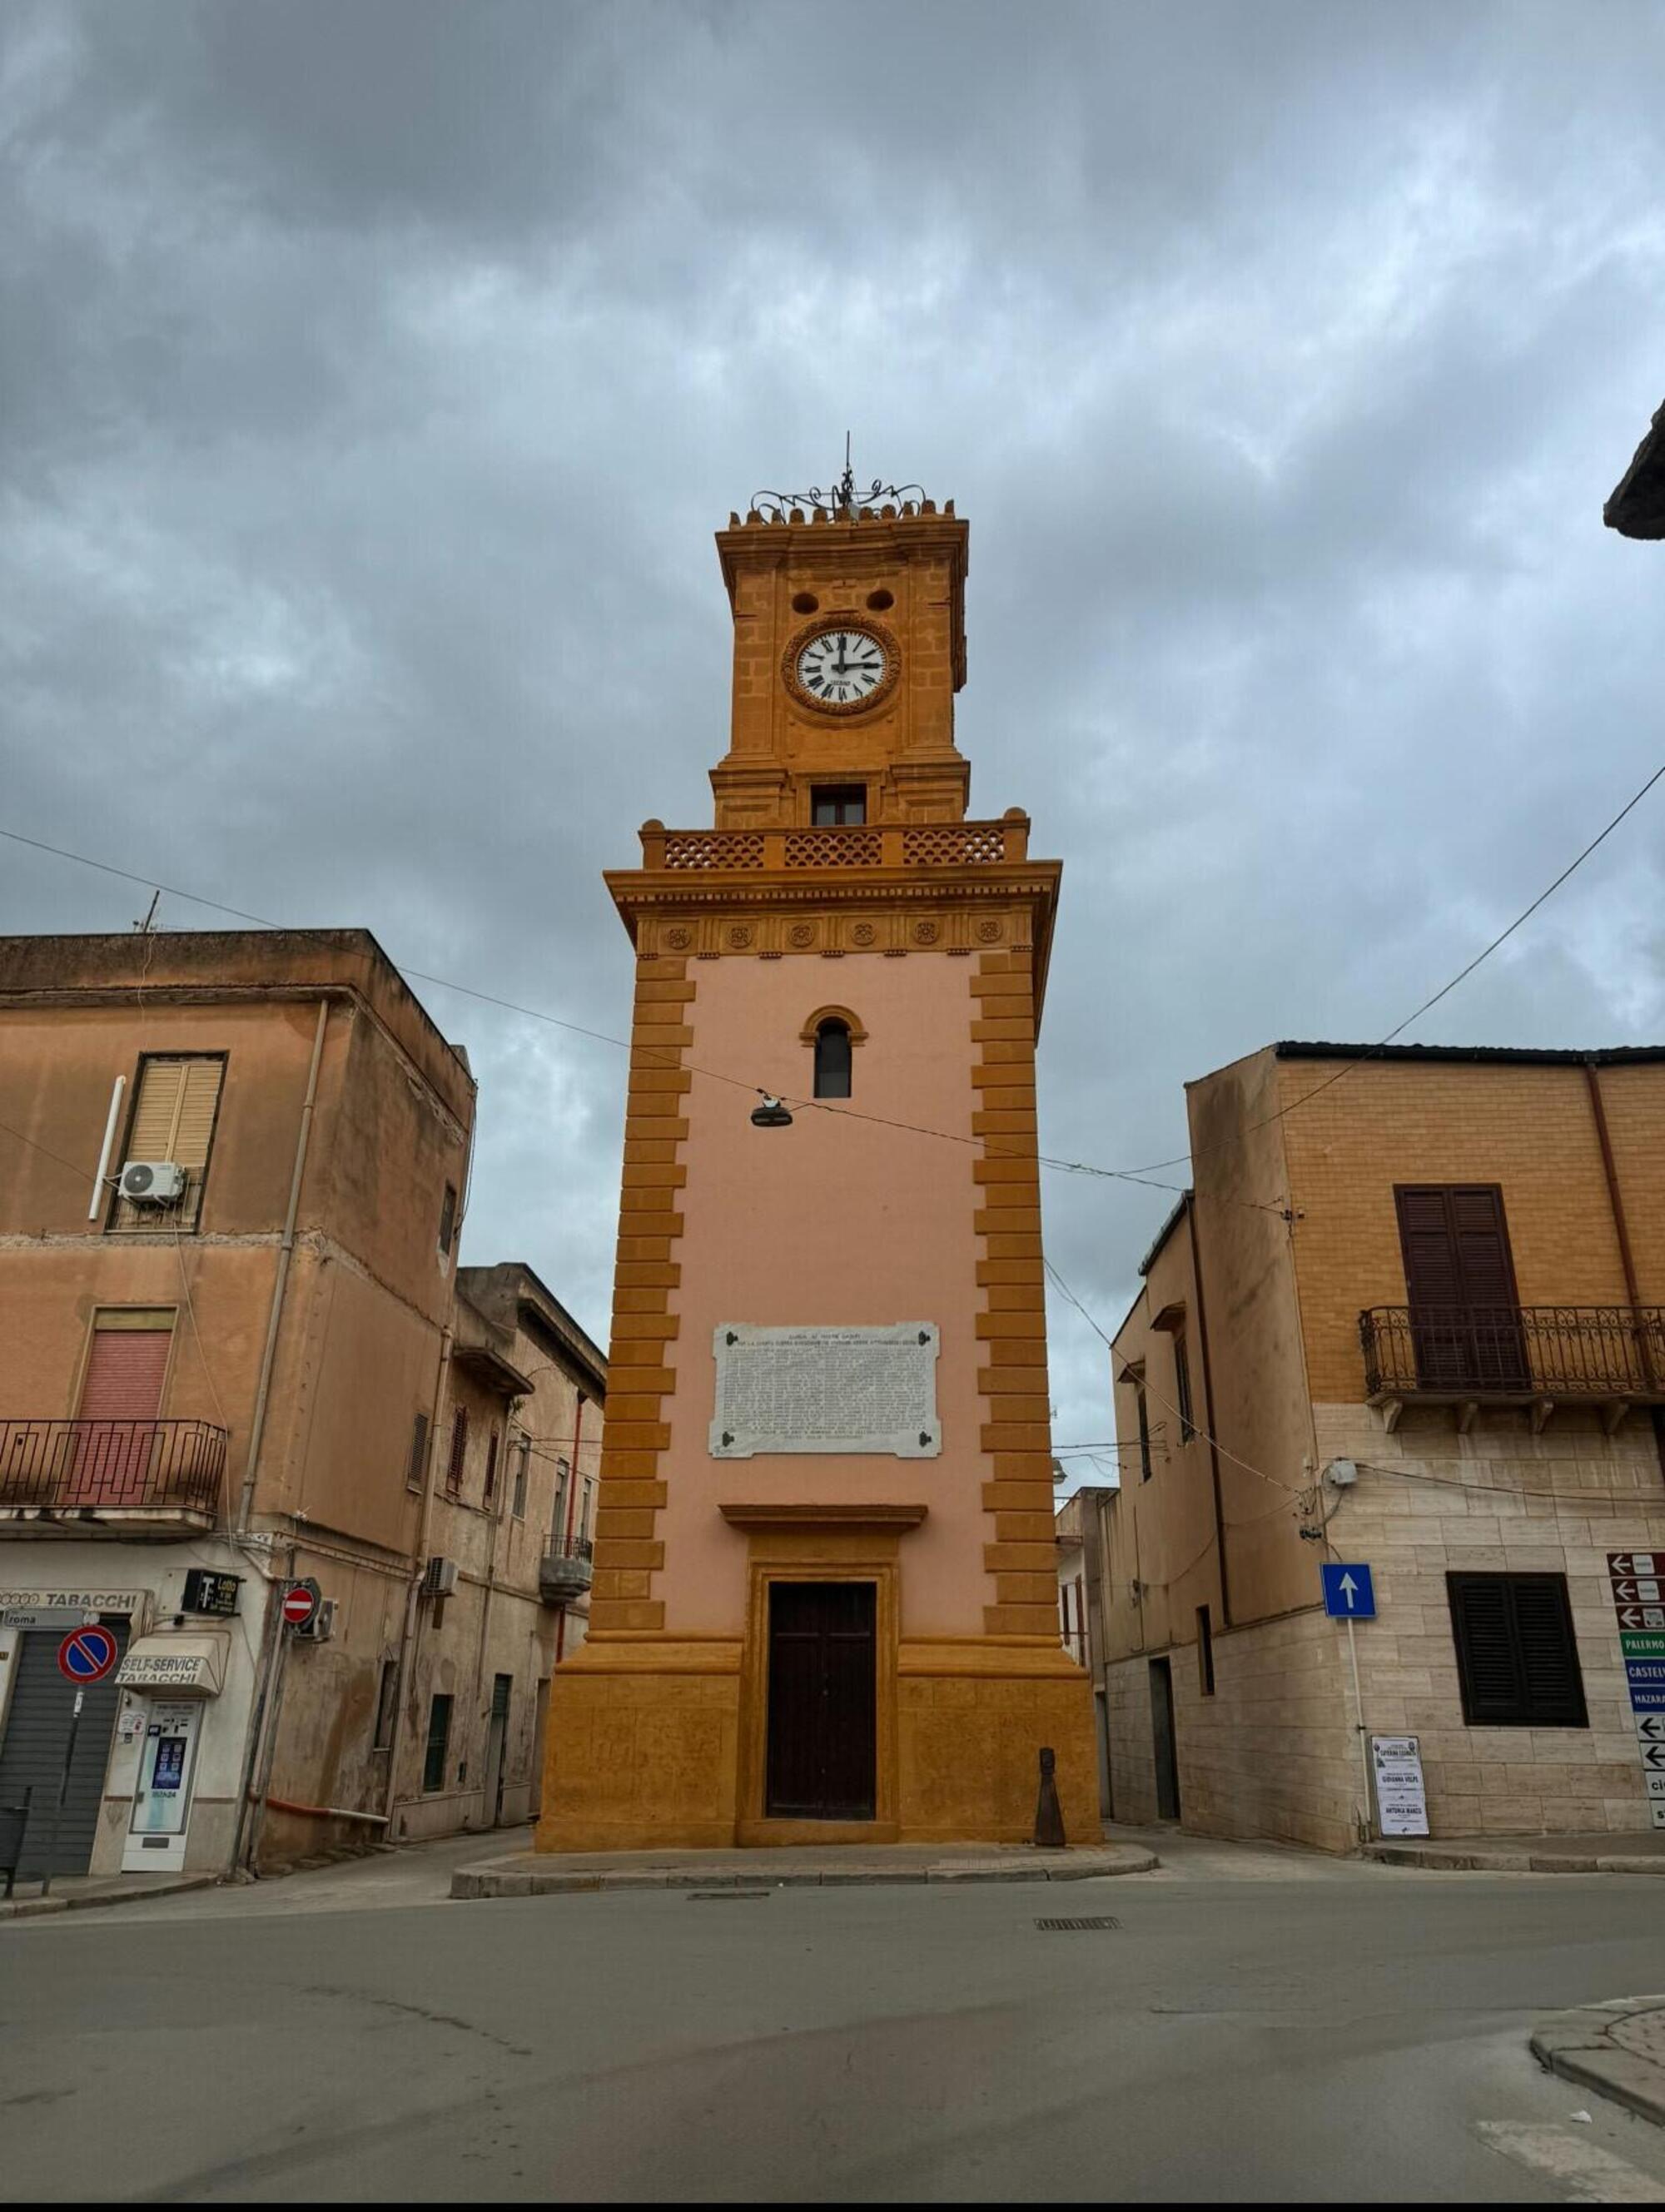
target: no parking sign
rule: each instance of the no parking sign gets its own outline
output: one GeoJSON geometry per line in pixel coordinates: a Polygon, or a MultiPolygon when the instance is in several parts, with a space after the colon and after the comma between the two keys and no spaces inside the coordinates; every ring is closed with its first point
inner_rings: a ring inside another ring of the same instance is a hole
{"type": "Polygon", "coordinates": [[[61,1674],[79,1687],[100,1681],[114,1667],[118,1656],[118,1641],[111,1631],[100,1625],[84,1626],[65,1636],[59,1646],[56,1659],[61,1674]]]}

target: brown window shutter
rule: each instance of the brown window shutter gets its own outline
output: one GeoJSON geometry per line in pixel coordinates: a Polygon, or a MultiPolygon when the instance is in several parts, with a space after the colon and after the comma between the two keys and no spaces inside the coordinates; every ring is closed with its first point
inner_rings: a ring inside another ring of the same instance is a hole
{"type": "Polygon", "coordinates": [[[499,1433],[495,1428],[489,1436],[487,1459],[484,1475],[483,1496],[484,1503],[489,1504],[495,1497],[499,1450],[499,1433]]]}
{"type": "Polygon", "coordinates": [[[415,1416],[410,1460],[407,1474],[407,1487],[419,1490],[423,1481],[426,1464],[429,1419],[426,1411],[418,1411],[415,1416]]]}
{"type": "Polygon", "coordinates": [[[137,1087],[137,1095],[127,1148],[128,1158],[147,1160],[165,1160],[175,1157],[169,1148],[176,1127],[187,1064],[184,1060],[153,1059],[142,1061],[137,1087]]]}
{"type": "Polygon", "coordinates": [[[466,1407],[458,1407],[454,1415],[447,1480],[448,1488],[455,1492],[461,1486],[467,1443],[468,1416],[466,1407]]]}
{"type": "Polygon", "coordinates": [[[1565,1577],[1559,1574],[1449,1574],[1447,1579],[1465,1721],[1471,1726],[1587,1727],[1588,1717],[1565,1577]]]}
{"type": "Polygon", "coordinates": [[[1396,1186],[1395,1197],[1419,1380],[1424,1387],[1521,1392],[1528,1387],[1529,1373],[1501,1190],[1493,1185],[1396,1186]]]}

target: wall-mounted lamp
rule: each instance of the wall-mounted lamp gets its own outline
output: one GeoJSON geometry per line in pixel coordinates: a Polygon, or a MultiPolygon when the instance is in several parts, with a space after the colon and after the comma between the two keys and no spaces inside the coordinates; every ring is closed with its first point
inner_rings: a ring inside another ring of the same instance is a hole
{"type": "Polygon", "coordinates": [[[779,1098],[767,1093],[761,1093],[763,1103],[751,1111],[750,1119],[753,1127],[766,1128],[792,1127],[793,1116],[779,1098]]]}

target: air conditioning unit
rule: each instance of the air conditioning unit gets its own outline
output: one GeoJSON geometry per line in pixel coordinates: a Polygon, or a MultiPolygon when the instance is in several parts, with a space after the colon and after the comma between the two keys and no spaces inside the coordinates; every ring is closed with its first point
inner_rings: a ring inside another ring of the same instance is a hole
{"type": "Polygon", "coordinates": [[[188,1181],[187,1170],[175,1163],[131,1161],[124,1165],[118,1180],[121,1197],[136,1204],[161,1206],[179,1205],[185,1194],[188,1181]]]}
{"type": "Polygon", "coordinates": [[[458,1581],[458,1564],[454,1559],[436,1556],[427,1561],[422,1587],[423,1595],[436,1597],[448,1596],[455,1591],[458,1581]]]}
{"type": "Polygon", "coordinates": [[[296,1640],[323,1643],[331,1640],[333,1636],[336,1601],[331,1599],[324,1599],[319,1603],[309,1621],[294,1631],[296,1640]]]}

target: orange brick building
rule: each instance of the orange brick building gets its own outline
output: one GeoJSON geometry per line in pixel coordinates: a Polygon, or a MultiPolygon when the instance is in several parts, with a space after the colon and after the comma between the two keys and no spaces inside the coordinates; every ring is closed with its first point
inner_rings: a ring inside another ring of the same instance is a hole
{"type": "Polygon", "coordinates": [[[964,678],[965,523],[922,500],[859,509],[849,503],[736,518],[717,540],[735,626],[732,744],[713,772],[714,828],[643,827],[641,866],[607,878],[638,957],[607,1419],[589,1640],[556,1674],[541,1849],[1029,1836],[1042,1747],[1053,1747],[1072,1835],[1091,1836],[1097,1811],[1086,1678],[1058,1648],[1035,1109],[1035,1047],[1060,866],[1028,857],[1026,817],[967,819],[968,765],[953,744],[953,697],[964,678]]]}
{"type": "Polygon", "coordinates": [[[1277,1836],[1346,1850],[1381,1821],[1364,1737],[1416,1736],[1433,1835],[1646,1827],[1652,1817],[1630,1692],[1650,1711],[1647,1672],[1665,1653],[1665,1601],[1619,1621],[1607,1558],[1665,1548],[1665,1049],[1548,1052],[1410,1047],[1366,1047],[1276,1044],[1187,1087],[1197,1189],[1182,1200],[1142,1265],[1145,1287],[1115,1339],[1113,1362],[1122,1487],[1097,1496],[1103,1583],[1091,1631],[1103,1685],[1110,1796],[1118,1818],[1175,1817],[1206,1833],[1277,1836]],[[1320,1608],[1324,1560],[1371,1565],[1378,1614],[1355,1627],[1360,1692],[1353,1698],[1346,1626],[1320,1608]]]}

